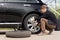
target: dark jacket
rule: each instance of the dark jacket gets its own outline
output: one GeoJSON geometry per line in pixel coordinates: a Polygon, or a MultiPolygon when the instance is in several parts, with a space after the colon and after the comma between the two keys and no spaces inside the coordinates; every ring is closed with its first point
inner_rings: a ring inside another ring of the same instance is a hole
{"type": "Polygon", "coordinates": [[[57,24],[57,20],[56,17],[52,12],[48,11],[44,14],[41,14],[43,15],[39,18],[41,19],[42,18],[46,18],[44,19],[50,20],[56,25],[57,24]]]}

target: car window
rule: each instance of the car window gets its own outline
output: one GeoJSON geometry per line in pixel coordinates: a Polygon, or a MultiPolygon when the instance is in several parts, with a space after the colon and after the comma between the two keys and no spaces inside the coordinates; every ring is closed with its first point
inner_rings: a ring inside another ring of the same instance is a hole
{"type": "Polygon", "coordinates": [[[6,0],[6,2],[26,2],[26,0],[6,0]]]}

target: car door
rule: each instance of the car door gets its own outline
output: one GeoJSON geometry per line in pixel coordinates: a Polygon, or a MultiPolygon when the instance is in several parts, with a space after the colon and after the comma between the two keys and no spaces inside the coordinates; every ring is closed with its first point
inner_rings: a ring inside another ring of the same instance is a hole
{"type": "Polygon", "coordinates": [[[1,22],[5,21],[5,17],[6,18],[4,14],[6,13],[3,13],[7,11],[6,10],[4,6],[5,4],[5,0],[0,0],[0,22],[1,22]]]}
{"type": "Polygon", "coordinates": [[[5,12],[5,10],[6,10],[4,6],[5,6],[5,0],[0,0],[0,12],[5,12]]]}
{"type": "Polygon", "coordinates": [[[24,12],[23,13],[24,9],[24,5],[23,4],[27,1],[25,0],[5,0],[5,6],[3,6],[7,9],[6,12],[7,16],[6,14],[6,21],[11,21],[9,22],[13,21],[11,22],[17,22],[21,21],[22,16],[24,12]]]}

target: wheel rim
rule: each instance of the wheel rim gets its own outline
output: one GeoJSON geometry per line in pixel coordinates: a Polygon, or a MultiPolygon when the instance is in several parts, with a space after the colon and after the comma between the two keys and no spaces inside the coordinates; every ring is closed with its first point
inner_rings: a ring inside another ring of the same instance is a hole
{"type": "Polygon", "coordinates": [[[37,18],[39,18],[37,16],[33,16],[29,18],[27,22],[27,28],[33,33],[38,32],[40,29],[41,28],[37,25],[38,23],[36,19],[37,18]]]}

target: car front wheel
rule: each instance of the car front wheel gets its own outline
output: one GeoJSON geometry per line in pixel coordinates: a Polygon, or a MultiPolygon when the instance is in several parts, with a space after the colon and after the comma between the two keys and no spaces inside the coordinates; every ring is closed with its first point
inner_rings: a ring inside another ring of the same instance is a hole
{"type": "Polygon", "coordinates": [[[40,33],[41,31],[40,27],[36,24],[38,24],[37,18],[38,20],[40,16],[37,14],[29,14],[24,20],[23,24],[25,29],[29,30],[34,34],[40,33]]]}

